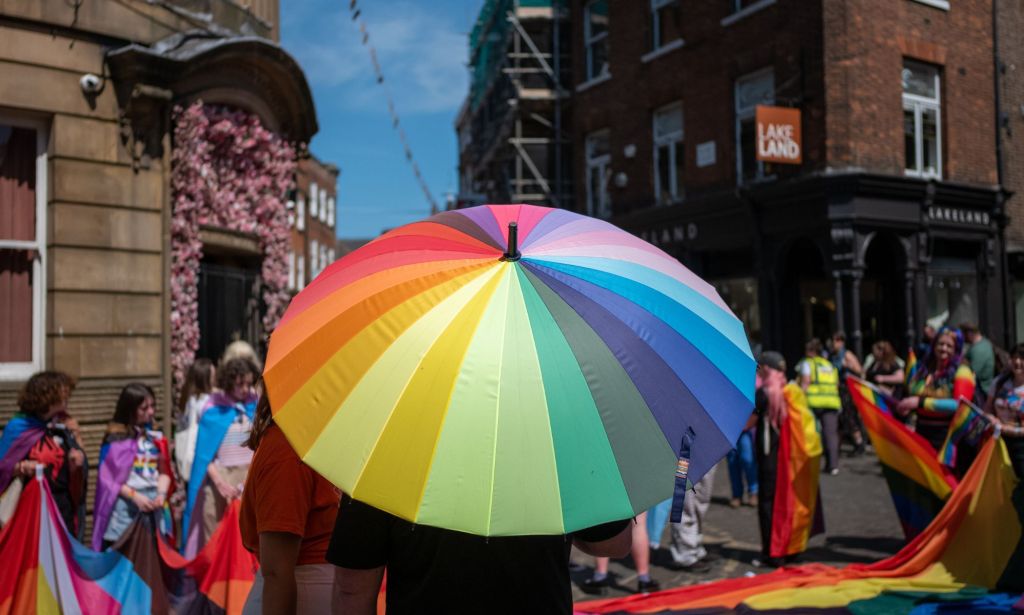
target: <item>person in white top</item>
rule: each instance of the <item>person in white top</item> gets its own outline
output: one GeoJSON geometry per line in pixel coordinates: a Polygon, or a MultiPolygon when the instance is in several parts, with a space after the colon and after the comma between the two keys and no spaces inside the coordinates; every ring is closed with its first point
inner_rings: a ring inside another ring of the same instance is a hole
{"type": "Polygon", "coordinates": [[[216,370],[211,359],[201,358],[196,360],[190,368],[179,400],[174,451],[174,455],[179,475],[186,480],[190,477],[195,451],[199,417],[214,389],[216,370]]]}

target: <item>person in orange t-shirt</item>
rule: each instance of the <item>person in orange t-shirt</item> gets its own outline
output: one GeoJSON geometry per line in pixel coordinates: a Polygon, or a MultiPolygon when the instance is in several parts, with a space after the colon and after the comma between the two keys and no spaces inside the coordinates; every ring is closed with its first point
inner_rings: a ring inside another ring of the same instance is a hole
{"type": "Polygon", "coordinates": [[[336,488],[302,462],[273,420],[269,401],[265,392],[258,401],[248,446],[255,451],[243,491],[240,518],[240,527],[244,546],[259,558],[260,569],[243,611],[244,615],[259,615],[263,613],[323,613],[332,600],[334,568],[325,558],[338,511],[341,494],[336,488]]]}

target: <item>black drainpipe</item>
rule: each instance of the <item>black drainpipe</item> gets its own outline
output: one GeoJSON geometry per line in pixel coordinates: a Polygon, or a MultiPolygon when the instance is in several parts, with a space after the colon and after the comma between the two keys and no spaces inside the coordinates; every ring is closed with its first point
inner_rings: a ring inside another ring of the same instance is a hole
{"type": "Polygon", "coordinates": [[[1011,306],[1010,274],[1008,264],[1006,237],[1005,231],[1008,219],[1006,212],[1006,197],[1004,187],[1004,166],[1002,136],[1003,113],[1001,101],[1000,80],[1002,65],[999,55],[999,0],[992,1],[993,64],[994,97],[995,115],[995,135],[997,182],[999,193],[997,198],[1000,210],[997,220],[1000,241],[1002,289],[1003,299],[1002,303],[1004,330],[1003,339],[1004,347],[1013,347],[1016,338],[1015,323],[1012,322],[1014,313],[1011,306]]]}

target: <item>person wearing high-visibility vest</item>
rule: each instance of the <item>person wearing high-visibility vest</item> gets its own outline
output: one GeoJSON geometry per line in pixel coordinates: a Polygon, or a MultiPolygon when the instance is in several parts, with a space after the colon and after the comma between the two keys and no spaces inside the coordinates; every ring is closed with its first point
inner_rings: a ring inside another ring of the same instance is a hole
{"type": "Polygon", "coordinates": [[[826,472],[832,475],[838,474],[839,443],[838,420],[842,404],[839,392],[839,371],[826,359],[822,357],[822,343],[816,338],[809,341],[805,347],[805,357],[797,366],[800,385],[806,393],[808,404],[817,419],[825,446],[826,460],[826,472]]]}

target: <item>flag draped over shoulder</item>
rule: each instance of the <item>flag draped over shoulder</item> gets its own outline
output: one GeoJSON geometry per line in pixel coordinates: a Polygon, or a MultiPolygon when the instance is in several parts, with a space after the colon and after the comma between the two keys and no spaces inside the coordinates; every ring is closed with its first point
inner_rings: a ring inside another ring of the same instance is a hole
{"type": "Polygon", "coordinates": [[[779,436],[779,456],[775,495],[773,504],[770,555],[774,557],[783,557],[803,552],[810,537],[822,531],[819,491],[820,458],[822,454],[821,440],[803,390],[797,384],[791,383],[785,387],[786,419],[782,424],[779,436]]]}
{"type": "Polygon", "coordinates": [[[240,614],[255,575],[256,559],[242,547],[238,521],[238,503],[233,503],[214,536],[197,558],[187,562],[153,530],[153,520],[141,515],[113,547],[101,552],[93,551],[73,538],[64,525],[45,480],[30,480],[25,487],[12,520],[0,533],[0,558],[4,571],[0,576],[0,615],[93,613],[120,614],[185,612],[233,615],[240,614]]]}
{"type": "Polygon", "coordinates": [[[45,430],[45,423],[34,417],[22,414],[16,414],[6,425],[0,438],[0,493],[4,492],[9,486],[14,475],[14,466],[23,459],[42,436],[45,430]]]}
{"type": "Polygon", "coordinates": [[[958,483],[951,471],[939,461],[937,452],[924,438],[913,432],[892,415],[897,402],[868,383],[853,377],[847,377],[847,384],[852,400],[860,415],[878,457],[905,535],[909,539],[921,532],[936,516],[958,483]]]}
{"type": "Polygon", "coordinates": [[[968,612],[994,605],[1013,605],[1024,590],[1024,490],[1015,476],[1003,441],[990,438],[984,443],[975,462],[940,513],[928,527],[894,556],[872,564],[853,564],[841,569],[819,564],[783,568],[767,574],[683,587],[645,595],[575,604],[576,613],[710,613],[718,611],[790,613],[868,613],[883,612],[896,615],[924,612],[968,612]]]}

